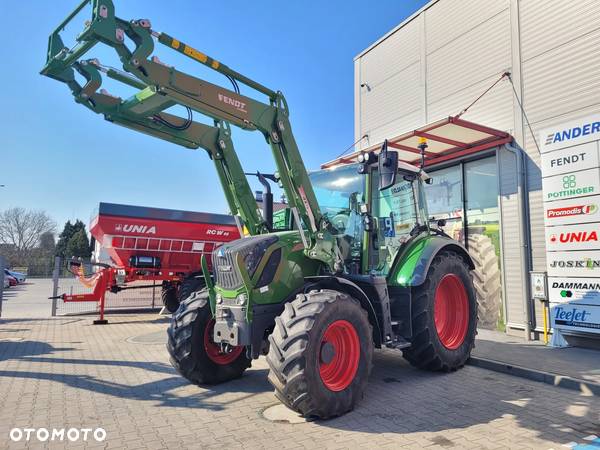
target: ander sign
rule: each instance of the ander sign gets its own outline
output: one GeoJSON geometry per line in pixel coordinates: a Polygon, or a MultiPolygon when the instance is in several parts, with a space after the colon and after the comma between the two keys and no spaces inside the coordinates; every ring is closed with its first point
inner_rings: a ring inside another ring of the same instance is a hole
{"type": "Polygon", "coordinates": [[[600,113],[592,115],[544,129],[540,132],[541,152],[544,153],[559,149],[561,149],[588,142],[600,140],[600,113]]]}

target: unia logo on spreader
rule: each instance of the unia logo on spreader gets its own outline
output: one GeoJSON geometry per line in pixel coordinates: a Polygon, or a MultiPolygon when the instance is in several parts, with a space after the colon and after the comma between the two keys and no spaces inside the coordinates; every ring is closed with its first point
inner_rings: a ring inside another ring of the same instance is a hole
{"type": "Polygon", "coordinates": [[[589,204],[585,205],[576,205],[567,207],[557,208],[551,208],[546,211],[546,216],[548,219],[574,216],[583,215],[593,214],[598,211],[598,206],[595,204],[589,204]]]}
{"type": "Polygon", "coordinates": [[[551,200],[560,198],[586,194],[590,194],[594,193],[594,186],[586,186],[580,187],[577,182],[577,178],[575,174],[567,174],[562,177],[561,182],[562,186],[562,190],[547,193],[547,199],[551,200]]]}
{"type": "Polygon", "coordinates": [[[118,232],[136,233],[145,234],[156,234],[156,226],[154,225],[149,226],[147,225],[122,224],[121,224],[115,224],[115,231],[118,232]]]}

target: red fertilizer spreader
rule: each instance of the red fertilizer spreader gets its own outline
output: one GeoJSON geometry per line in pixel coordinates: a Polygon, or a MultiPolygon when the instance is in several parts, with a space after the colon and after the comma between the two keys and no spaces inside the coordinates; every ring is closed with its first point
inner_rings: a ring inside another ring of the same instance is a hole
{"type": "Polygon", "coordinates": [[[100,320],[93,323],[104,323],[104,299],[107,291],[115,293],[125,289],[133,289],[150,287],[146,285],[127,286],[127,283],[142,281],[162,282],[162,298],[166,308],[172,313],[177,307],[179,285],[186,277],[197,276],[201,273],[201,258],[204,254],[210,269],[212,251],[223,243],[239,238],[240,234],[233,216],[226,215],[104,203],[100,203],[97,216],[92,219],[90,226],[91,235],[95,240],[95,249],[92,265],[98,269],[90,276],[86,276],[81,261],[70,261],[70,269],[86,287],[94,289],[91,293],[57,296],[66,302],[95,301],[100,303],[100,320]]]}

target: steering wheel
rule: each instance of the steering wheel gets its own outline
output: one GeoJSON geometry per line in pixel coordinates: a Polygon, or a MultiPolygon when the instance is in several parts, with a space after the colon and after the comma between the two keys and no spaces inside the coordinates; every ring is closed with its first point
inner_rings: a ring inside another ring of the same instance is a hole
{"type": "Polygon", "coordinates": [[[334,216],[331,222],[332,224],[338,232],[338,234],[343,234],[348,224],[349,216],[345,214],[341,213],[334,216]]]}

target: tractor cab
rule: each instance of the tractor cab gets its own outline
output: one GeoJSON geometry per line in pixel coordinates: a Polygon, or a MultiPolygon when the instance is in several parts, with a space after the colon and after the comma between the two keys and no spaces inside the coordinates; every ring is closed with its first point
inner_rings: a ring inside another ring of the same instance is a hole
{"type": "Polygon", "coordinates": [[[345,273],[354,274],[358,273],[387,276],[393,264],[395,257],[406,244],[422,233],[429,232],[423,182],[430,180],[426,173],[414,166],[401,161],[392,162],[396,168],[395,176],[388,173],[382,176],[377,157],[371,154],[364,154],[359,157],[360,162],[335,166],[310,173],[310,178],[320,207],[324,215],[332,225],[345,263],[345,273]]]}

